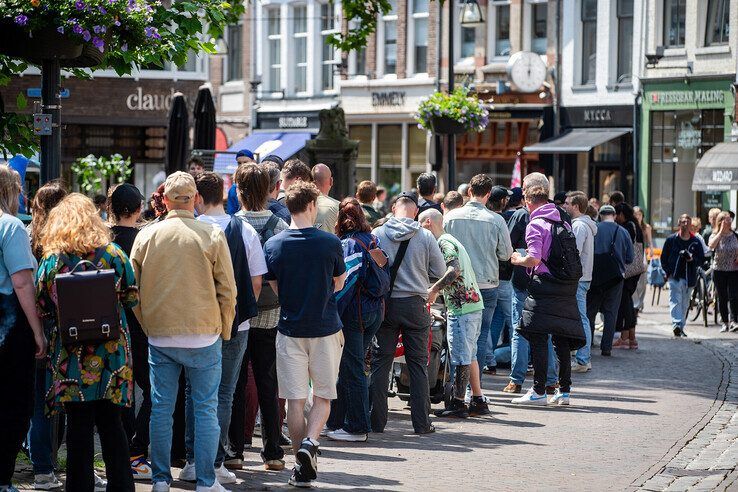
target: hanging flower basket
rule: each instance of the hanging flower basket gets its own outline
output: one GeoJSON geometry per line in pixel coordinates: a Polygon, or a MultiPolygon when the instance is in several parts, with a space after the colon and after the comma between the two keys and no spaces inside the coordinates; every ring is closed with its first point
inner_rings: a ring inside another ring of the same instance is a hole
{"type": "Polygon", "coordinates": [[[44,59],[56,59],[67,61],[78,58],[82,55],[83,45],[77,40],[71,39],[59,33],[53,29],[40,29],[31,33],[6,18],[0,22],[0,54],[35,62],[39,62],[44,59]]]}
{"type": "Polygon", "coordinates": [[[475,96],[470,96],[468,88],[460,87],[450,94],[437,92],[421,102],[415,117],[419,127],[438,134],[462,134],[472,131],[479,132],[484,131],[488,123],[488,112],[484,104],[475,96]]]}

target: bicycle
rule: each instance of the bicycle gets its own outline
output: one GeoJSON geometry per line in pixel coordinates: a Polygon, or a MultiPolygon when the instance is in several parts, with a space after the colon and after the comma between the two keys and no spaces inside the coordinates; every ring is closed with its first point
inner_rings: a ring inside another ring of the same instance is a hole
{"type": "Polygon", "coordinates": [[[702,314],[702,320],[705,327],[708,327],[708,315],[709,307],[713,305],[714,323],[718,324],[718,313],[716,296],[714,284],[712,281],[712,268],[710,267],[706,270],[701,267],[697,267],[697,280],[691,295],[687,315],[690,321],[696,321],[702,314]]]}

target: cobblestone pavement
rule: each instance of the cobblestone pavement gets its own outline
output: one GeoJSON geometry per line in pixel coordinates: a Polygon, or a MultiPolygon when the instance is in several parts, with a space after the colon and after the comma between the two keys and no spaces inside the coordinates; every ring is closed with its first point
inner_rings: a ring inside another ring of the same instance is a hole
{"type": "MultiPolygon", "coordinates": [[[[520,408],[509,403],[510,397],[499,390],[508,382],[503,370],[499,376],[484,376],[484,388],[494,414],[487,418],[461,420],[435,419],[437,433],[429,436],[413,436],[407,407],[397,399],[391,400],[391,418],[384,434],[371,434],[368,443],[346,444],[322,441],[317,487],[322,489],[445,490],[453,488],[492,490],[653,490],[720,489],[738,487],[738,474],[735,469],[738,458],[738,385],[730,380],[737,377],[736,334],[718,334],[718,329],[688,326],[689,339],[672,338],[663,294],[661,307],[647,307],[639,322],[639,351],[614,350],[612,358],[604,358],[594,351],[592,372],[574,375],[571,408],[520,408]]],[[[259,462],[257,452],[250,452],[245,470],[237,473],[239,480],[230,490],[266,490],[285,487],[290,472],[265,472],[259,462]]],[[[193,485],[175,480],[172,490],[195,490],[193,485]]],[[[140,483],[136,491],[150,490],[150,486],[140,483]]],[[[294,463],[288,456],[288,468],[294,463]]]]}

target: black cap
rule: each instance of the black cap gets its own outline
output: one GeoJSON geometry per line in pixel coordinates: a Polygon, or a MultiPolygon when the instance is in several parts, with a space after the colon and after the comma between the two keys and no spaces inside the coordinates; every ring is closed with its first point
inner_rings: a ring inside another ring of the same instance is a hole
{"type": "Polygon", "coordinates": [[[271,162],[275,163],[281,171],[284,165],[284,160],[280,157],[276,155],[272,154],[271,154],[261,159],[261,163],[271,162]]]}
{"type": "Polygon", "coordinates": [[[110,197],[111,207],[114,213],[120,215],[133,213],[141,207],[144,198],[138,188],[129,183],[123,183],[114,188],[110,197]]]}
{"type": "Polygon", "coordinates": [[[491,191],[490,200],[496,202],[500,201],[504,198],[512,196],[512,192],[505,187],[501,186],[494,186],[491,191]]]}
{"type": "Polygon", "coordinates": [[[562,191],[555,194],[553,199],[554,203],[558,204],[562,204],[565,203],[567,197],[567,193],[562,191]]]}
{"type": "Polygon", "coordinates": [[[404,198],[408,198],[408,199],[412,200],[415,205],[418,206],[418,199],[416,194],[412,192],[408,191],[403,191],[405,192],[401,192],[397,197],[397,200],[404,198]]]}

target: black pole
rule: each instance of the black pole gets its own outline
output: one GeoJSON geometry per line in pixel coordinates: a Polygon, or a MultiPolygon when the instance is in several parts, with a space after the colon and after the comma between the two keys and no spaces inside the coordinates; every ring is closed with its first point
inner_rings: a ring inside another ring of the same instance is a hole
{"type": "MultiPolygon", "coordinates": [[[[449,9],[448,18],[449,34],[448,50],[449,48],[448,61],[448,91],[450,95],[454,89],[454,0],[448,0],[449,9]]],[[[455,151],[455,135],[450,133],[447,137],[448,171],[448,183],[449,191],[456,189],[456,174],[455,151]]]]}
{"type": "Polygon", "coordinates": [[[42,107],[42,112],[51,115],[52,127],[51,135],[41,137],[41,182],[44,183],[60,177],[61,138],[60,115],[60,63],[56,58],[42,61],[42,87],[41,91],[42,107]]]}

